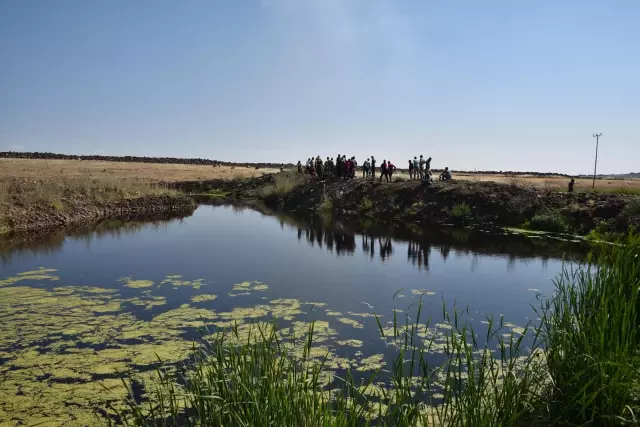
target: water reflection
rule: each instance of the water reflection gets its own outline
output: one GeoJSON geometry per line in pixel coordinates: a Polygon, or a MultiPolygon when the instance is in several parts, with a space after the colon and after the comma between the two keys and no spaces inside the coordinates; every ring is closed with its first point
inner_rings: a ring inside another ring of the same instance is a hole
{"type": "Polygon", "coordinates": [[[406,244],[406,260],[420,270],[429,271],[430,260],[437,255],[446,263],[452,254],[458,257],[466,256],[471,258],[471,271],[475,270],[479,262],[479,255],[501,257],[506,259],[507,271],[514,270],[517,261],[539,260],[544,269],[549,259],[581,260],[591,247],[587,243],[529,236],[504,232],[498,233],[469,228],[441,227],[422,227],[414,225],[388,225],[339,220],[317,216],[286,216],[263,210],[263,215],[276,215],[282,229],[289,228],[296,229],[297,240],[306,242],[311,246],[326,250],[338,257],[355,255],[358,250],[372,260],[377,259],[384,263],[396,256],[398,243],[406,244]]]}
{"type": "Polygon", "coordinates": [[[84,242],[89,249],[93,241],[107,237],[119,240],[125,237],[137,234],[146,227],[156,230],[165,229],[170,223],[183,221],[186,216],[166,216],[162,215],[140,220],[106,220],[90,226],[82,226],[70,227],[46,233],[36,234],[18,234],[3,236],[0,240],[0,265],[10,265],[15,257],[23,255],[52,255],[62,249],[66,241],[72,240],[84,242]]]}

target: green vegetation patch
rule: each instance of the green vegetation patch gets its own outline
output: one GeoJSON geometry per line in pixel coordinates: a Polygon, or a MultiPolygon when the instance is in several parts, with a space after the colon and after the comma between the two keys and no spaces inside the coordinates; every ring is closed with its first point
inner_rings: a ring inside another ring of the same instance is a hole
{"type": "Polygon", "coordinates": [[[7,277],[0,280],[0,286],[12,285],[19,282],[26,281],[55,281],[59,280],[59,277],[51,274],[49,274],[58,271],[54,269],[47,269],[42,267],[36,270],[20,273],[13,277],[7,277]]]}
{"type": "Polygon", "coordinates": [[[195,303],[202,302],[211,301],[217,299],[217,296],[213,294],[200,294],[202,295],[198,295],[191,298],[191,301],[195,303]]]}

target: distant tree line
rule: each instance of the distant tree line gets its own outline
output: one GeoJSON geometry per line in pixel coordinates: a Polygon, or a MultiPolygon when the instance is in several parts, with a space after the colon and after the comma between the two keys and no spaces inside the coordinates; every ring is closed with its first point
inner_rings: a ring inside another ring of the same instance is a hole
{"type": "MultiPolygon", "coordinates": [[[[0,158],[33,159],[58,160],[87,160],[117,162],[151,163],[172,164],[206,165],[215,166],[224,166],[264,168],[273,168],[280,167],[280,164],[272,163],[242,163],[230,162],[200,158],[181,158],[169,157],[125,156],[87,155],[73,155],[44,152],[0,152],[0,158]]],[[[285,166],[292,167],[294,164],[285,164],[285,166]]]]}

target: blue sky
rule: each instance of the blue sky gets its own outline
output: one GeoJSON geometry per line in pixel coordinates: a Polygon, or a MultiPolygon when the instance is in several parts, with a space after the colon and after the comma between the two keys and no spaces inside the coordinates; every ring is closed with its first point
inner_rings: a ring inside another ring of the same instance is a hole
{"type": "Polygon", "coordinates": [[[311,155],[334,156],[341,153],[363,157],[389,158],[398,166],[419,153],[433,157],[433,167],[449,166],[455,169],[527,170],[586,173],[593,169],[594,132],[602,132],[599,171],[606,173],[640,171],[640,1],[636,0],[415,0],[191,0],[187,2],[159,0],[78,1],[74,0],[0,0],[0,150],[46,151],[91,154],[203,157],[236,161],[303,161],[311,155]]]}

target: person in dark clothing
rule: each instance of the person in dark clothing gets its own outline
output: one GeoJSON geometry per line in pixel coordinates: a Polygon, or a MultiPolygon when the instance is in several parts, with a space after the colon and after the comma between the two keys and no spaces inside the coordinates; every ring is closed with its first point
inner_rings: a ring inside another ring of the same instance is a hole
{"type": "Polygon", "coordinates": [[[382,164],[381,165],[381,174],[379,180],[381,182],[384,176],[385,179],[386,177],[386,181],[389,182],[389,178],[387,170],[387,165],[386,160],[383,160],[382,164]]]}
{"type": "Polygon", "coordinates": [[[374,156],[371,156],[371,175],[374,180],[375,178],[375,173],[376,161],[374,156]]]}
{"type": "Polygon", "coordinates": [[[408,169],[409,173],[409,178],[412,179],[413,179],[413,164],[412,160],[409,160],[409,165],[408,169]]]}
{"type": "Polygon", "coordinates": [[[390,161],[387,161],[387,181],[392,181],[392,177],[393,173],[396,168],[395,164],[394,166],[390,161]]]}
{"type": "Polygon", "coordinates": [[[339,179],[342,175],[342,157],[339,153],[336,159],[336,175],[339,179]]]}
{"type": "Polygon", "coordinates": [[[572,178],[568,185],[568,190],[570,193],[574,192],[575,181],[576,180],[572,178]]]}
{"type": "Polygon", "coordinates": [[[298,161],[297,164],[297,169],[298,173],[302,173],[303,172],[302,170],[302,166],[300,161],[298,161]]]}
{"type": "Polygon", "coordinates": [[[451,172],[450,172],[448,167],[446,167],[444,171],[440,174],[439,179],[440,181],[444,181],[451,180],[452,178],[451,172]]]}
{"type": "Polygon", "coordinates": [[[342,176],[343,178],[347,179],[349,178],[349,174],[350,166],[349,162],[346,157],[346,155],[343,155],[341,164],[342,166],[342,172],[341,170],[342,176]]]}

